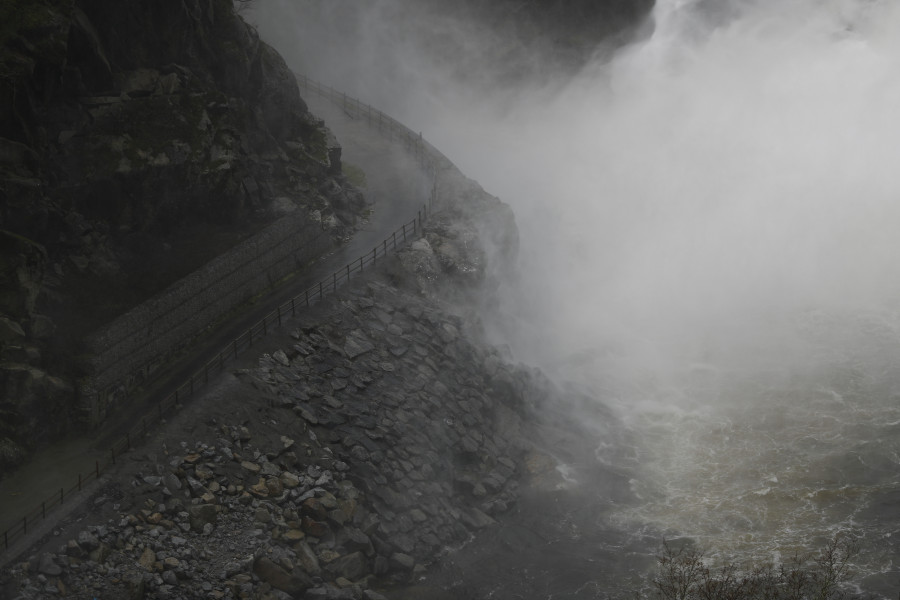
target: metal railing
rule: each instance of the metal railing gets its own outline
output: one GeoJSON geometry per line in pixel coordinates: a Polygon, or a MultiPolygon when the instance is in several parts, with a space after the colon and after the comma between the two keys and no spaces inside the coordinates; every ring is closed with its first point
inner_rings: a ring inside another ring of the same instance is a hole
{"type": "Polygon", "coordinates": [[[424,168],[428,168],[433,178],[438,162],[451,163],[444,155],[422,137],[421,132],[416,132],[400,122],[383,112],[330,86],[319,83],[301,74],[295,74],[301,89],[313,92],[325,98],[344,109],[347,113],[363,119],[372,127],[391,140],[399,140],[403,142],[408,150],[414,153],[420,164],[424,168]]]}
{"type": "Polygon", "coordinates": [[[432,178],[432,188],[428,199],[412,219],[404,223],[368,252],[277,307],[226,346],[173,391],[159,401],[154,409],[142,416],[126,434],[111,445],[102,460],[95,460],[92,469],[77,474],[77,479],[68,489],[63,486],[39,502],[28,512],[2,533],[4,551],[17,540],[26,536],[29,530],[47,518],[48,512],[60,505],[90,482],[99,478],[106,470],[115,465],[118,457],[129,450],[168,414],[175,410],[209,381],[210,376],[223,371],[226,364],[253,346],[254,341],[266,336],[273,326],[280,326],[283,319],[315,304],[364,271],[373,269],[391,253],[395,252],[421,233],[423,224],[427,219],[436,201],[436,171],[434,167],[434,154],[420,136],[381,111],[298,74],[298,81],[304,89],[313,90],[346,109],[367,117],[370,125],[377,127],[382,134],[388,134],[393,141],[395,134],[404,140],[408,149],[414,152],[422,167],[428,167],[432,178]]]}

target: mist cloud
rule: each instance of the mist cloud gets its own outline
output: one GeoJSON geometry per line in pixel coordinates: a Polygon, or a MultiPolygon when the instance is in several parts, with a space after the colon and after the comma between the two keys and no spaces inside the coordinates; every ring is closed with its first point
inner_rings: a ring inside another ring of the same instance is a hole
{"type": "Polygon", "coordinates": [[[504,40],[488,39],[477,26],[427,14],[408,1],[376,2],[303,2],[295,14],[283,1],[260,26],[299,68],[363,98],[420,130],[470,176],[514,207],[523,234],[520,274],[505,304],[516,325],[503,329],[520,358],[548,365],[611,348],[677,362],[703,360],[743,345],[775,355],[790,342],[783,328],[810,310],[854,310],[891,307],[898,291],[896,234],[900,220],[894,154],[900,131],[896,28],[899,10],[886,2],[792,0],[727,2],[658,0],[652,37],[622,49],[613,59],[588,64],[579,74],[512,82],[491,59],[502,54],[504,40]],[[493,77],[498,81],[494,90],[482,86],[493,77]]]}
{"type": "MultiPolygon", "coordinates": [[[[737,548],[767,559],[846,529],[863,536],[868,572],[893,574],[896,550],[885,532],[897,529],[892,514],[881,520],[885,498],[896,498],[896,410],[900,381],[894,361],[900,350],[900,185],[896,167],[900,134],[900,4],[885,0],[658,0],[646,37],[585,65],[576,73],[550,70],[540,55],[461,19],[431,14],[416,0],[267,2],[260,28],[297,68],[385,110],[425,136],[486,190],[512,205],[520,230],[520,268],[504,287],[500,312],[483,317],[497,342],[508,344],[515,357],[563,381],[578,383],[616,411],[630,429],[632,463],[617,466],[633,469],[632,490],[641,501],[618,512],[612,520],[634,531],[690,535],[720,551],[737,548]],[[521,52],[511,64],[500,59],[521,52]]],[[[598,459],[610,439],[598,428],[598,459]]]]}

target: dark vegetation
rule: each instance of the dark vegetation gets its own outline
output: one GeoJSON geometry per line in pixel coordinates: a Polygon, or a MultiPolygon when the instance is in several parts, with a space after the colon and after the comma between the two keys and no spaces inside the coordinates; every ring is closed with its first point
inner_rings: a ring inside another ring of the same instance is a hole
{"type": "Polygon", "coordinates": [[[852,561],[860,549],[852,539],[839,537],[831,540],[815,556],[795,556],[778,565],[771,564],[753,565],[744,567],[731,562],[717,565],[692,545],[675,546],[665,542],[658,558],[658,571],[652,583],[653,591],[643,597],[664,600],[852,600],[865,597],[845,587],[851,576],[852,561]]]}

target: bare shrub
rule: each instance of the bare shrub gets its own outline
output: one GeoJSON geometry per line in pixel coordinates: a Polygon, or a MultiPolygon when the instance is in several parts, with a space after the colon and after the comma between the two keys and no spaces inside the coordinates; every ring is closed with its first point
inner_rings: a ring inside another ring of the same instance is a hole
{"type": "Polygon", "coordinates": [[[795,556],[777,566],[772,564],[742,568],[731,562],[714,567],[697,548],[681,546],[675,549],[665,541],[658,557],[658,571],[652,582],[653,591],[650,597],[662,600],[849,600],[862,597],[847,591],[843,586],[850,576],[851,559],[858,554],[859,548],[853,540],[835,537],[817,555],[810,557],[795,556]]]}
{"type": "Polygon", "coordinates": [[[233,0],[233,2],[235,9],[238,14],[245,14],[252,10],[256,6],[257,0],[233,0]]]}

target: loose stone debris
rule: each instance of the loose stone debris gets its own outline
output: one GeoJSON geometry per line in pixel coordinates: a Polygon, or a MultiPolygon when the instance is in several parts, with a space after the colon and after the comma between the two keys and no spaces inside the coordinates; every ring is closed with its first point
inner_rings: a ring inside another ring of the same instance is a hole
{"type": "Polygon", "coordinates": [[[111,482],[91,503],[110,518],[90,525],[16,565],[11,571],[12,598],[213,598],[276,600],[303,598],[378,600],[386,588],[416,580],[440,556],[470,539],[515,505],[533,428],[532,409],[549,386],[538,374],[505,361],[496,350],[475,341],[479,336],[460,318],[426,297],[377,282],[361,283],[296,321],[285,344],[259,358],[259,367],[234,371],[231,384],[209,390],[224,410],[193,429],[193,437],[153,447],[151,441],[132,462],[127,485],[111,482]]]}

